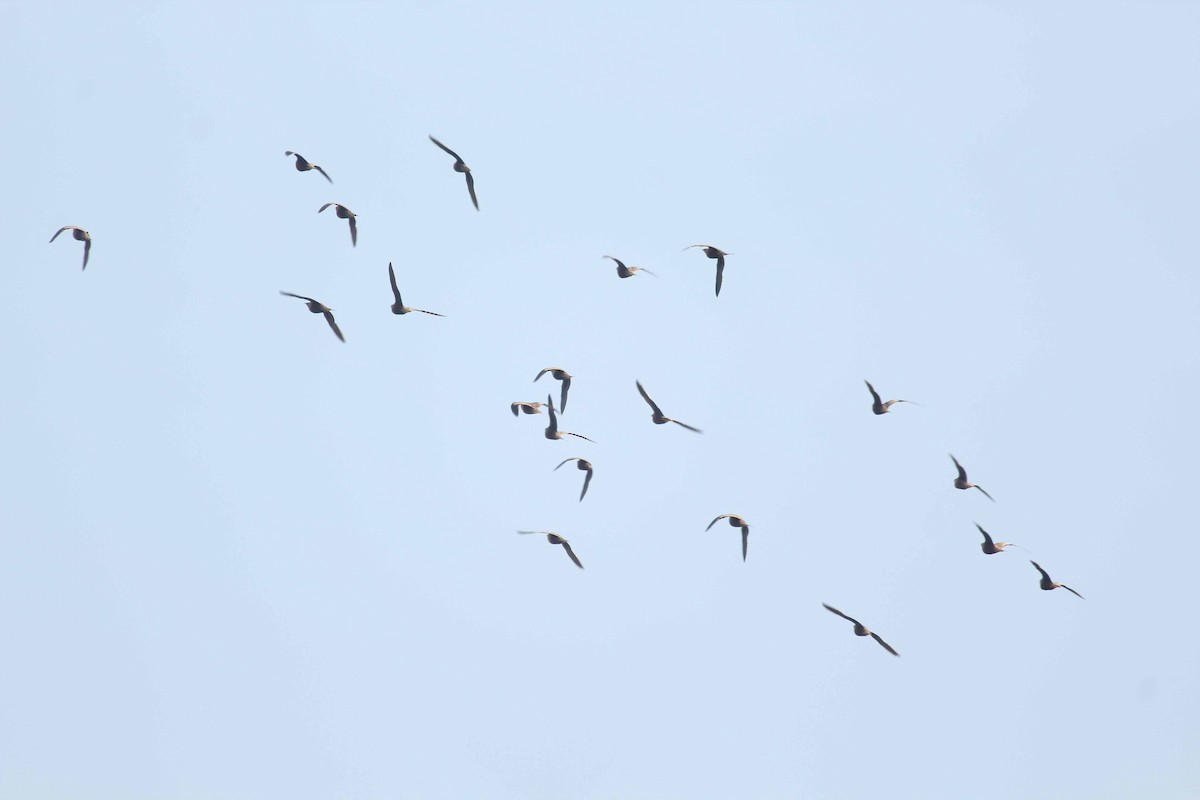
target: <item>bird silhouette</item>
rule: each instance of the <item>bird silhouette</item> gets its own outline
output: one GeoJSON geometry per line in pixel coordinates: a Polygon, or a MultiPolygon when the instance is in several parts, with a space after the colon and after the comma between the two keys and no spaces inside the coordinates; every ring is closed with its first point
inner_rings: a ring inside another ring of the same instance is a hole
{"type": "Polygon", "coordinates": [[[1007,547],[1018,547],[1017,545],[1007,542],[994,542],[990,534],[977,523],[975,523],[977,528],[983,536],[984,540],[980,545],[982,552],[989,555],[1002,552],[1007,547]]]}
{"type": "Polygon", "coordinates": [[[1030,559],[1030,563],[1040,572],[1041,576],[1039,585],[1042,590],[1049,591],[1058,588],[1064,588],[1084,600],[1082,595],[1070,587],[1058,582],[1053,581],[1045,570],[1038,564],[1030,559]]]}
{"type": "Polygon", "coordinates": [[[356,214],[341,204],[329,202],[321,206],[318,213],[320,213],[330,206],[334,206],[337,218],[348,219],[351,238],[352,242],[352,246],[356,246],[357,238],[356,214]]]}
{"type": "Polygon", "coordinates": [[[854,634],[861,637],[870,636],[885,649],[893,655],[898,657],[900,654],[877,634],[871,631],[859,621],[845,614],[839,610],[827,604],[823,603],[824,608],[842,618],[852,622],[854,625],[854,634]]]}
{"type": "Polygon", "coordinates": [[[518,534],[527,535],[545,535],[549,543],[553,545],[561,545],[564,549],[569,557],[580,569],[584,568],[581,562],[572,549],[568,540],[554,532],[538,531],[517,531],[518,534]]]}
{"type": "Polygon", "coordinates": [[[296,160],[295,163],[295,169],[302,172],[312,170],[316,170],[332,184],[333,182],[327,173],[318,165],[310,162],[301,155],[293,151],[285,151],[285,156],[294,156],[296,160]]]}
{"type": "Polygon", "coordinates": [[[587,472],[586,474],[579,499],[581,502],[586,494],[588,487],[593,476],[593,466],[590,462],[579,457],[573,457],[564,460],[554,468],[554,472],[570,461],[577,461],[577,469],[587,472]]]}
{"type": "Polygon", "coordinates": [[[977,484],[972,483],[968,480],[966,471],[951,453],[951,457],[957,469],[957,476],[954,480],[954,487],[961,490],[966,490],[972,488],[976,488],[987,497],[994,502],[994,498],[985,490],[977,484]]]}
{"type": "Polygon", "coordinates": [[[533,382],[537,382],[543,375],[549,372],[553,378],[561,381],[560,404],[560,411],[565,413],[565,407],[568,398],[568,394],[571,384],[572,376],[563,369],[555,367],[549,367],[541,370],[535,378],[533,382]]]}
{"type": "Polygon", "coordinates": [[[742,547],[743,561],[745,561],[747,556],[748,547],[749,525],[742,517],[730,514],[722,514],[713,519],[706,528],[706,531],[710,530],[719,520],[728,518],[730,526],[740,528],[742,536],[742,547]]]}
{"type": "Polygon", "coordinates": [[[539,402],[514,401],[510,407],[515,418],[521,413],[532,415],[541,413],[541,406],[546,404],[539,402]]]}
{"type": "Polygon", "coordinates": [[[460,156],[437,139],[431,135],[429,137],[432,142],[455,159],[453,169],[457,172],[464,173],[467,186],[472,203],[478,212],[479,206],[476,194],[473,176],[471,170],[460,156]]]}
{"type": "Polygon", "coordinates": [[[312,298],[280,290],[280,294],[286,296],[304,300],[310,312],[323,314],[327,322],[339,340],[345,342],[344,337],[332,314],[332,309],[320,302],[312,298]]]}
{"type": "Polygon", "coordinates": [[[723,279],[723,272],[725,265],[725,256],[732,254],[725,252],[714,246],[705,244],[694,244],[683,249],[703,248],[703,252],[709,259],[716,259],[717,263],[715,290],[715,295],[719,296],[721,290],[723,279]]]}
{"type": "Polygon", "coordinates": [[[898,403],[912,403],[912,401],[895,399],[886,402],[882,402],[880,396],[869,381],[864,381],[866,384],[873,398],[872,408],[874,415],[881,415],[889,412],[891,405],[898,403]]]}
{"type": "Polygon", "coordinates": [[[71,229],[73,238],[78,241],[84,241],[84,246],[81,270],[85,270],[88,262],[92,240],[89,232],[77,226],[62,226],[52,237],[49,243],[51,243],[63,232],[71,229]]]}
{"type": "Polygon", "coordinates": [[[569,435],[589,441],[594,441],[579,434],[566,431],[559,431],[557,419],[551,396],[548,393],[547,403],[549,407],[549,423],[544,433],[546,438],[552,440],[560,440],[565,435],[569,435]]]}
{"type": "Polygon", "coordinates": [[[604,258],[614,261],[617,265],[616,270],[619,277],[623,279],[631,277],[641,270],[657,278],[656,274],[645,268],[636,266],[632,267],[628,267],[620,260],[610,256],[605,255],[604,258]]]}
{"type": "Polygon", "coordinates": [[[403,305],[400,292],[397,285],[393,264],[389,262],[388,270],[391,288],[394,295],[395,301],[391,307],[392,314],[403,315],[412,312],[418,312],[441,317],[445,315],[403,305]]]}
{"type": "Polygon", "coordinates": [[[640,381],[636,381],[637,388],[644,400],[649,404],[653,411],[652,416],[652,421],[656,424],[664,424],[668,422],[672,422],[696,433],[704,433],[699,429],[674,419],[664,416],[660,409],[649,396],[640,381]]]}

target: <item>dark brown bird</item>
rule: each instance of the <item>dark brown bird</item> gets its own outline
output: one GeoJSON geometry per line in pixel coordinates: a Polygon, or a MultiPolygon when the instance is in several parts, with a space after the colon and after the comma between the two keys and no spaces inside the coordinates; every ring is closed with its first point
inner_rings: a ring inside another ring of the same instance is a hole
{"type": "Polygon", "coordinates": [[[663,415],[660,409],[649,396],[640,381],[636,381],[637,388],[644,400],[649,404],[653,411],[652,416],[652,421],[656,424],[660,425],[668,422],[672,422],[696,433],[704,433],[699,429],[663,415]]]}
{"type": "Polygon", "coordinates": [[[586,471],[586,474],[579,499],[581,502],[586,494],[588,487],[593,476],[593,467],[591,463],[579,457],[573,457],[564,460],[557,466],[553,469],[556,471],[562,466],[571,461],[577,461],[577,470],[586,471]]]}
{"type": "Polygon", "coordinates": [[[545,535],[549,543],[553,545],[561,545],[564,549],[570,558],[580,569],[584,568],[581,562],[572,549],[568,540],[553,532],[537,531],[518,531],[518,534],[529,535],[545,535]]]}
{"type": "Polygon", "coordinates": [[[984,540],[980,545],[982,552],[989,555],[1002,552],[1007,547],[1018,547],[1017,545],[1007,542],[994,542],[990,534],[977,523],[975,523],[977,528],[983,536],[984,540]]]}
{"type": "Polygon", "coordinates": [[[640,271],[645,272],[656,277],[655,273],[643,267],[633,266],[635,267],[628,267],[620,260],[610,256],[605,255],[604,258],[614,261],[617,265],[616,270],[619,277],[623,279],[631,277],[640,271]]]}
{"type": "Polygon", "coordinates": [[[951,453],[951,457],[957,469],[957,476],[954,480],[954,487],[961,490],[966,490],[970,488],[976,488],[992,501],[995,502],[989,493],[980,486],[969,481],[965,470],[951,453]]]}
{"type": "Polygon", "coordinates": [[[352,241],[352,246],[356,246],[357,239],[356,214],[341,204],[330,202],[321,206],[318,213],[320,213],[330,206],[334,206],[337,218],[347,219],[349,223],[350,234],[352,241]]]}
{"type": "Polygon", "coordinates": [[[593,441],[586,437],[579,434],[565,431],[559,431],[557,419],[551,396],[548,394],[547,403],[549,407],[549,423],[544,432],[546,438],[552,440],[560,440],[565,435],[569,435],[589,441],[593,441]]]}
{"type": "Polygon", "coordinates": [[[82,264],[81,270],[86,268],[88,261],[92,239],[89,232],[77,226],[63,226],[54,234],[49,242],[51,243],[63,232],[71,229],[73,238],[78,241],[84,241],[84,246],[82,264]]]}
{"type": "Polygon", "coordinates": [[[730,514],[722,514],[712,520],[706,528],[706,531],[711,529],[719,520],[728,518],[730,526],[740,528],[742,536],[742,547],[743,561],[745,561],[747,556],[748,546],[749,526],[747,522],[739,516],[730,514]]]}
{"type": "Polygon", "coordinates": [[[683,249],[703,248],[703,252],[709,259],[716,259],[717,263],[715,293],[718,297],[721,290],[723,279],[723,272],[725,265],[725,256],[731,255],[711,245],[703,244],[694,244],[683,249]]]}
{"type": "Polygon", "coordinates": [[[827,604],[823,603],[824,608],[833,613],[853,623],[855,635],[862,637],[870,636],[891,654],[898,657],[899,653],[886,642],[877,634],[872,632],[865,626],[857,620],[845,614],[839,610],[827,604]]]}
{"type": "Polygon", "coordinates": [[[389,278],[395,301],[391,307],[392,313],[398,315],[403,315],[412,312],[418,312],[441,317],[445,315],[403,305],[400,292],[397,284],[393,266],[389,261],[389,278]]]}
{"type": "Polygon", "coordinates": [[[515,418],[521,413],[529,415],[541,414],[541,407],[546,404],[540,402],[536,402],[514,401],[510,407],[515,418]]]}
{"type": "Polygon", "coordinates": [[[293,151],[285,151],[285,156],[294,156],[296,160],[295,163],[295,169],[302,172],[312,170],[316,170],[332,184],[333,182],[326,172],[319,166],[308,161],[301,155],[293,151]]]}
{"type": "Polygon", "coordinates": [[[560,402],[560,411],[565,412],[565,406],[567,402],[569,389],[571,384],[572,376],[563,369],[555,367],[550,367],[541,370],[535,378],[533,382],[537,382],[542,376],[548,372],[556,379],[561,381],[560,402]]]}
{"type": "Polygon", "coordinates": [[[432,142],[455,159],[453,169],[457,172],[463,173],[465,176],[467,187],[473,204],[477,211],[479,210],[479,205],[476,194],[473,176],[471,170],[460,156],[431,135],[429,137],[432,142]]]}
{"type": "Polygon", "coordinates": [[[1040,586],[1041,590],[1049,591],[1058,588],[1064,588],[1084,600],[1082,595],[1070,587],[1052,580],[1046,571],[1035,562],[1031,560],[1030,563],[1041,573],[1040,586]]]}
{"type": "Polygon", "coordinates": [[[339,340],[345,342],[344,337],[332,314],[332,309],[317,300],[307,297],[280,290],[280,294],[286,296],[304,300],[310,312],[323,314],[327,322],[339,340]]]}
{"type": "Polygon", "coordinates": [[[896,399],[890,400],[886,402],[882,402],[880,396],[869,381],[864,381],[866,384],[873,398],[872,409],[874,414],[881,415],[889,412],[891,405],[898,403],[912,403],[912,401],[896,399]]]}

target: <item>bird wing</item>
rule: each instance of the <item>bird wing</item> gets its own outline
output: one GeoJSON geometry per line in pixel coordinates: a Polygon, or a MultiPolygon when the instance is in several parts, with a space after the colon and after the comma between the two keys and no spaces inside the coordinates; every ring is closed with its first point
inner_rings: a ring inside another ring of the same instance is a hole
{"type": "Polygon", "coordinates": [[[333,202],[327,202],[319,208],[318,214],[322,212],[327,208],[333,205],[337,204],[333,202]]]}
{"type": "Polygon", "coordinates": [[[324,176],[328,182],[333,183],[332,179],[328,175],[320,166],[316,165],[311,165],[313,169],[314,169],[324,176]]]}
{"type": "Polygon", "coordinates": [[[953,455],[950,455],[951,458],[956,467],[958,474],[958,478],[965,481],[967,480],[967,474],[965,470],[962,466],[953,455]]]}
{"type": "Polygon", "coordinates": [[[546,368],[541,370],[537,375],[533,381],[536,382],[545,374],[555,369],[556,368],[550,367],[552,368],[546,368]]]}
{"type": "Polygon", "coordinates": [[[585,440],[594,443],[594,441],[587,437],[576,433],[568,432],[564,431],[563,434],[574,436],[585,440]]]}
{"type": "Polygon", "coordinates": [[[987,544],[991,546],[994,546],[993,540],[986,530],[985,530],[976,522],[976,526],[983,536],[987,544]]]}
{"type": "Polygon", "coordinates": [[[723,257],[720,257],[717,262],[716,281],[715,293],[718,297],[722,286],[723,278],[724,261],[723,257]]]}
{"type": "Polygon", "coordinates": [[[1066,589],[1071,592],[1077,596],[1081,599],[1085,599],[1082,595],[1075,590],[1068,586],[1061,584],[1059,584],[1060,587],[1066,589]]]}
{"type": "Polygon", "coordinates": [[[681,422],[672,418],[670,421],[687,429],[694,432],[699,433],[703,433],[703,431],[699,429],[681,422]]]}
{"type": "Polygon", "coordinates": [[[462,161],[460,156],[437,139],[431,135],[429,135],[430,140],[441,149],[452,156],[458,161],[462,161]]]}
{"type": "Polygon", "coordinates": [[[510,407],[514,417],[518,417],[520,412],[519,408],[525,404],[518,402],[513,402],[510,407]]]}
{"type": "Polygon", "coordinates": [[[825,609],[857,625],[862,625],[859,621],[845,614],[839,610],[827,604],[823,603],[825,609]]]}
{"type": "MultiPolygon", "coordinates": [[[[390,285],[393,292],[396,304],[403,306],[400,290],[399,291],[394,271],[393,265],[390,261],[388,268],[390,285]]],[[[515,412],[515,403],[514,405],[514,414],[515,412]]]]}
{"type": "Polygon", "coordinates": [[[557,418],[553,404],[552,397],[548,394],[549,415],[550,419],[547,429],[551,434],[556,433],[558,429],[557,422],[557,418]]]}
{"type": "Polygon", "coordinates": [[[550,535],[551,532],[541,531],[532,531],[518,530],[517,534],[528,535],[532,534],[537,535],[550,535]]]}
{"type": "Polygon", "coordinates": [[[657,415],[663,415],[660,409],[650,397],[640,382],[641,381],[637,381],[637,387],[639,392],[643,398],[650,406],[657,415]]]}
{"type": "Polygon", "coordinates": [[[702,244],[695,244],[684,248],[681,252],[686,251],[686,249],[699,248],[705,248],[710,247],[710,245],[702,244]]]}
{"type": "Polygon", "coordinates": [[[479,204],[477,198],[473,176],[470,171],[465,171],[465,176],[467,187],[473,204],[476,210],[479,211],[479,204]]]}
{"type": "Polygon", "coordinates": [[[568,395],[571,383],[571,377],[567,376],[561,380],[560,405],[560,411],[565,412],[565,407],[567,403],[568,395]]]}
{"type": "Polygon", "coordinates": [[[49,242],[51,243],[63,232],[69,229],[73,230],[76,229],[75,226],[63,226],[54,234],[49,242]]]}
{"type": "Polygon", "coordinates": [[[588,487],[593,476],[593,471],[591,467],[587,468],[585,478],[580,496],[580,502],[586,494],[588,487]]]}
{"type": "Polygon", "coordinates": [[[869,381],[864,381],[866,384],[872,396],[875,403],[880,404],[882,403],[880,396],[873,387],[869,381]]]}
{"type": "Polygon", "coordinates": [[[444,317],[445,315],[435,312],[433,312],[421,309],[413,308],[412,311],[416,311],[430,315],[444,317]]]}
{"type": "Polygon", "coordinates": [[[556,466],[553,471],[557,471],[560,467],[567,463],[571,461],[579,460],[578,457],[573,457],[565,459],[556,466]]]}
{"type": "Polygon", "coordinates": [[[611,256],[606,255],[602,257],[606,259],[613,260],[617,264],[619,268],[625,268],[626,265],[620,260],[611,256]]]}
{"type": "Polygon", "coordinates": [[[569,543],[564,539],[560,543],[570,558],[579,568],[583,569],[583,565],[572,549],[569,543]]]}
{"type": "Polygon", "coordinates": [[[749,527],[745,525],[742,529],[742,547],[743,561],[745,562],[747,557],[748,545],[749,527]]]}
{"type": "Polygon", "coordinates": [[[310,302],[319,302],[312,298],[280,290],[280,294],[286,296],[304,300],[310,302]]]}
{"type": "Polygon", "coordinates": [[[733,515],[727,514],[722,514],[713,519],[706,528],[706,531],[712,529],[710,528],[720,520],[731,517],[733,515]]]}
{"type": "Polygon", "coordinates": [[[1040,573],[1044,579],[1048,581],[1053,582],[1048,573],[1035,562],[1030,559],[1030,562],[1040,573]]]}
{"type": "Polygon", "coordinates": [[[993,502],[995,502],[993,497],[985,490],[979,485],[975,484],[974,487],[984,494],[987,498],[993,502]]]}
{"type": "Polygon", "coordinates": [[[356,220],[354,216],[349,216],[349,223],[350,233],[352,241],[352,246],[356,246],[357,238],[357,231],[356,220]]]}
{"type": "Polygon", "coordinates": [[[81,269],[86,269],[90,252],[90,248],[92,243],[90,238],[85,240],[83,256],[82,265],[81,269]]]}
{"type": "Polygon", "coordinates": [[[899,657],[899,653],[893,648],[877,634],[871,631],[871,637],[890,653],[895,656],[899,657]]]}
{"type": "Polygon", "coordinates": [[[333,314],[329,311],[324,311],[323,314],[330,327],[340,341],[345,342],[344,337],[334,318],[333,314]]]}

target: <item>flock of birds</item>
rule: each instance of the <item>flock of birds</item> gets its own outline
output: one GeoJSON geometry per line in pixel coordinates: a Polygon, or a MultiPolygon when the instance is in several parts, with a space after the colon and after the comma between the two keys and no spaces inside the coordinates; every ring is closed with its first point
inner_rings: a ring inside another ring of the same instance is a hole
{"type": "MultiPolygon", "coordinates": [[[[592,442],[587,436],[559,429],[558,415],[566,411],[573,376],[561,367],[547,367],[537,373],[534,383],[547,374],[560,383],[558,412],[551,393],[545,401],[515,401],[510,405],[513,416],[541,414],[543,406],[547,409],[548,423],[544,433],[546,439],[557,440],[570,436],[592,442]]],[[[321,314],[339,340],[345,343],[345,338],[329,306],[311,297],[280,290],[281,295],[302,300],[312,314],[321,314]]],[[[479,204],[472,172],[461,156],[431,135],[432,143],[454,158],[453,170],[464,175],[470,200],[478,212],[479,204]]],[[[673,423],[697,434],[704,433],[700,429],[665,415],[638,379],[636,388],[651,410],[651,421],[657,425],[673,423]]],[[[440,313],[404,305],[393,265],[388,263],[389,282],[394,299],[391,309],[393,314],[402,315],[414,312],[441,317],[440,313]]],[[[858,620],[827,604],[822,604],[828,611],[852,623],[855,636],[872,638],[890,654],[900,656],[894,648],[858,620]]],[[[726,256],[732,255],[710,244],[694,244],[683,249],[701,248],[706,257],[716,261],[715,295],[720,297],[726,256]]],[[[706,532],[724,518],[730,526],[740,530],[743,562],[747,559],[750,525],[743,516],[732,514],[720,514],[707,525],[706,532]]],[[[66,225],[57,230],[50,240],[51,244],[65,231],[71,231],[73,239],[83,242],[82,270],[87,268],[92,242],[92,235],[80,226],[66,225]]],[[[516,533],[524,535],[543,535],[551,545],[561,546],[574,564],[582,570],[584,565],[565,537],[554,531],[522,531],[516,533]]],[[[347,219],[352,247],[357,245],[356,213],[340,203],[327,202],[318,209],[318,214],[333,206],[337,218],[347,219]]],[[[582,503],[594,475],[593,463],[577,456],[565,459],[554,467],[555,471],[572,462],[585,473],[579,499],[582,503]]],[[[976,489],[994,502],[994,498],[981,486],[970,481],[963,465],[951,454],[957,473],[952,484],[958,490],[976,489]]],[[[871,409],[875,415],[888,414],[893,405],[913,401],[897,399],[884,401],[869,381],[865,381],[872,399],[871,409]]],[[[980,548],[985,555],[994,555],[1017,545],[1007,542],[996,542],[983,527],[975,523],[983,538],[980,548]]],[[[294,168],[299,172],[317,171],[332,185],[333,180],[322,167],[289,150],[284,154],[295,159],[294,168]]],[[[1030,560],[1040,575],[1039,587],[1046,592],[1061,587],[1081,598],[1076,590],[1052,579],[1040,565],[1030,560]]],[[[628,266],[620,259],[605,254],[604,259],[614,261],[619,279],[634,277],[639,272],[653,273],[641,266],[628,266]]]]}

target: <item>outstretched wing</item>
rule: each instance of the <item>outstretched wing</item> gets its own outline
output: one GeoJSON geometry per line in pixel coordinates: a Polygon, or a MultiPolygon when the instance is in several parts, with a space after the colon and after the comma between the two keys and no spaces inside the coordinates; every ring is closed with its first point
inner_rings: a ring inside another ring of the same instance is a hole
{"type": "Polygon", "coordinates": [[[568,432],[564,431],[563,434],[574,436],[585,440],[594,443],[594,441],[587,437],[576,433],[568,432]]]}
{"type": "Polygon", "coordinates": [[[85,240],[84,247],[82,265],[81,270],[86,268],[90,252],[91,245],[92,243],[90,238],[85,240]]]}
{"type": "Polygon", "coordinates": [[[660,409],[650,397],[640,382],[639,380],[636,383],[639,392],[643,398],[650,406],[657,415],[663,415],[660,409]]]}
{"type": "Polygon", "coordinates": [[[280,290],[281,295],[304,300],[310,302],[318,302],[309,297],[308,297],[280,290]]]}
{"type": "Polygon", "coordinates": [[[983,536],[985,541],[989,546],[994,547],[994,543],[992,538],[987,531],[982,528],[978,523],[975,523],[977,528],[983,536]]]}
{"type": "Polygon", "coordinates": [[[711,529],[712,526],[722,519],[728,518],[732,516],[731,514],[722,514],[713,519],[706,528],[706,531],[711,529]]]}
{"type": "Polygon", "coordinates": [[[965,470],[955,457],[951,454],[950,456],[952,460],[956,467],[959,479],[966,481],[967,479],[967,474],[965,470]]]}
{"type": "Polygon", "coordinates": [[[458,161],[462,160],[460,156],[437,139],[431,135],[428,136],[430,140],[441,149],[453,157],[458,161]]]}
{"type": "Polygon", "coordinates": [[[876,641],[886,650],[893,655],[899,657],[899,653],[886,642],[876,633],[873,632],[869,635],[876,641]]]}
{"type": "Polygon", "coordinates": [[[569,376],[563,378],[561,382],[560,403],[560,411],[565,412],[565,407],[567,403],[569,390],[571,383],[571,379],[569,376]]]}
{"type": "Polygon", "coordinates": [[[345,342],[344,337],[332,314],[329,310],[322,313],[330,327],[340,341],[345,342]]]}
{"type": "Polygon", "coordinates": [[[322,212],[327,208],[333,205],[337,204],[333,202],[327,202],[319,208],[318,213],[322,212]]]}
{"type": "Polygon", "coordinates": [[[583,569],[583,565],[572,549],[570,545],[566,540],[562,540],[561,544],[570,558],[579,568],[583,569]]]}
{"type": "Polygon", "coordinates": [[[413,308],[412,311],[416,311],[430,315],[444,317],[445,315],[435,312],[428,311],[426,310],[413,308]]]}
{"type": "Polygon", "coordinates": [[[717,261],[716,280],[715,295],[719,296],[723,280],[724,259],[722,255],[717,261]]]}
{"type": "Polygon", "coordinates": [[[352,246],[356,246],[357,240],[357,233],[356,218],[353,216],[349,216],[349,225],[352,242],[352,246]]]}
{"type": "Polygon", "coordinates": [[[479,210],[479,204],[477,198],[473,176],[470,171],[465,171],[465,176],[466,182],[470,197],[474,206],[477,211],[479,210]]]}
{"type": "Polygon", "coordinates": [[[540,370],[533,382],[537,382],[542,376],[548,372],[552,371],[555,368],[547,368],[540,370]]]}
{"type": "Polygon", "coordinates": [[[993,502],[995,502],[993,497],[985,490],[979,485],[975,484],[974,487],[984,494],[987,498],[993,502]]]}
{"type": "Polygon", "coordinates": [[[1077,596],[1081,599],[1085,599],[1082,595],[1075,590],[1068,586],[1060,584],[1061,588],[1066,589],[1071,592],[1077,596]]]}
{"type": "Polygon", "coordinates": [[[742,548],[743,560],[745,563],[747,556],[748,546],[749,526],[743,526],[741,530],[742,536],[742,548]]]}
{"type": "Polygon", "coordinates": [[[1030,560],[1030,562],[1039,572],[1043,578],[1047,581],[1053,582],[1047,572],[1036,562],[1030,560]]]}
{"type": "Polygon", "coordinates": [[[320,166],[316,165],[311,165],[313,169],[314,169],[324,176],[328,182],[333,183],[332,179],[328,175],[320,166]]]}
{"type": "Polygon", "coordinates": [[[63,226],[53,235],[49,243],[51,243],[63,232],[70,229],[74,230],[76,226],[63,226]]]}
{"type": "Polygon", "coordinates": [[[687,429],[694,432],[699,433],[703,433],[703,431],[699,429],[681,422],[672,418],[670,421],[687,429]]]}
{"type": "Polygon", "coordinates": [[[859,621],[845,614],[839,610],[827,604],[823,603],[824,608],[832,613],[857,625],[862,625],[859,621]]]}
{"type": "Polygon", "coordinates": [[[593,470],[589,467],[586,471],[585,478],[580,496],[580,502],[585,497],[588,487],[593,476],[593,470]]]}
{"type": "MultiPolygon", "coordinates": [[[[388,268],[390,285],[394,295],[395,303],[402,306],[403,305],[401,295],[397,283],[394,271],[393,265],[390,261],[388,268]]],[[[516,413],[516,403],[513,404],[514,414],[516,413]]]]}
{"type": "Polygon", "coordinates": [[[866,384],[873,398],[874,404],[882,404],[881,398],[880,396],[869,381],[864,381],[866,384]]]}
{"type": "Polygon", "coordinates": [[[620,260],[611,256],[606,255],[602,257],[606,259],[612,260],[616,263],[618,267],[623,269],[627,266],[620,260]]]}
{"type": "Polygon", "coordinates": [[[571,461],[579,460],[578,457],[573,457],[565,459],[556,466],[553,471],[557,471],[560,467],[571,461]]]}

